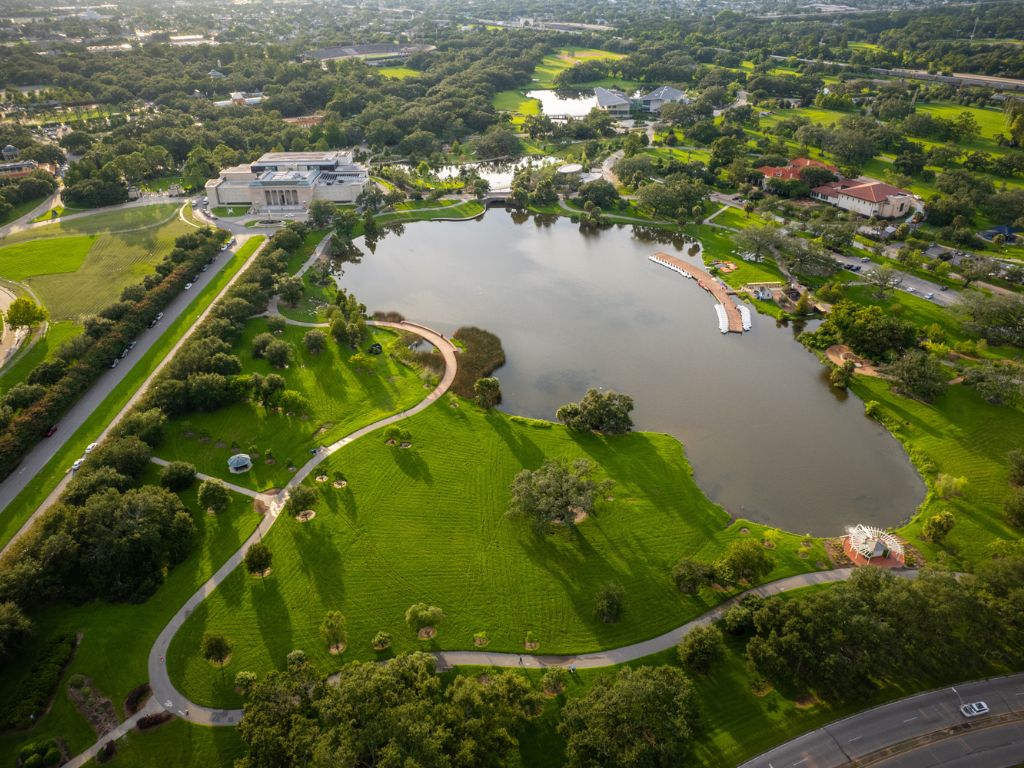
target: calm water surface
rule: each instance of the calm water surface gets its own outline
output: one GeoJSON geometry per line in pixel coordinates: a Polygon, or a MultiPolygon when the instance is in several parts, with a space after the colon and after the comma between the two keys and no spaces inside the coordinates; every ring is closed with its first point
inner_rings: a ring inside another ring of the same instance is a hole
{"type": "Polygon", "coordinates": [[[482,220],[462,223],[420,223],[409,226],[403,236],[387,236],[360,264],[346,265],[342,283],[372,310],[392,310],[449,334],[461,325],[477,325],[500,335],[508,363],[496,373],[502,384],[504,411],[551,420],[561,403],[578,400],[589,387],[612,388],[634,396],[636,429],[667,432],[682,440],[702,490],[731,513],[801,533],[832,536],[855,521],[889,526],[910,515],[923,498],[925,487],[900,446],[884,429],[863,415],[863,404],[854,396],[841,400],[827,385],[822,366],[794,340],[791,328],[777,328],[772,318],[754,314],[752,331],[741,336],[719,333],[713,299],[693,282],[647,260],[658,249],[684,257],[675,247],[643,241],[628,227],[585,236],[569,221],[515,223],[507,211],[493,209],[482,220]]]}
{"type": "Polygon", "coordinates": [[[592,109],[597,106],[597,100],[592,91],[585,91],[586,95],[572,96],[562,96],[553,90],[533,90],[526,93],[527,96],[541,102],[541,110],[543,114],[576,117],[583,117],[589,114],[592,109]]]}

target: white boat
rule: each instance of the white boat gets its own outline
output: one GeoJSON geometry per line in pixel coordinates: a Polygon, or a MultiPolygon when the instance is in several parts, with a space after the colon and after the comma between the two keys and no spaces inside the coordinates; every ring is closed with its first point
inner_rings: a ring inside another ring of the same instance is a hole
{"type": "Polygon", "coordinates": [[[739,312],[740,312],[743,330],[747,331],[751,330],[751,313],[749,308],[744,305],[739,305],[739,312]]]}
{"type": "Polygon", "coordinates": [[[729,326],[728,319],[725,308],[722,304],[716,303],[714,306],[718,316],[720,331],[721,333],[725,334],[729,332],[729,326]]]}

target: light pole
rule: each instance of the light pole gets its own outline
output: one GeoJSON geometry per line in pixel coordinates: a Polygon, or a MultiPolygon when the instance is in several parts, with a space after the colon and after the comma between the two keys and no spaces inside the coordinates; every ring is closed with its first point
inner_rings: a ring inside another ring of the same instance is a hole
{"type": "Polygon", "coordinates": [[[962,698],[959,693],[955,687],[952,687],[951,690],[957,695],[959,702],[960,706],[963,707],[963,702],[962,698]]]}

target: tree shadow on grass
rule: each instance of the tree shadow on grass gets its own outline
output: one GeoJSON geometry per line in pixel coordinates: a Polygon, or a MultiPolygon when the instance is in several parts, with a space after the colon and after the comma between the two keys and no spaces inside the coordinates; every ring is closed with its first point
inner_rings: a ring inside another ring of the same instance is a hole
{"type": "Polygon", "coordinates": [[[340,605],[344,602],[343,558],[333,536],[320,528],[326,522],[318,517],[299,526],[299,530],[293,533],[294,540],[299,558],[299,567],[306,577],[306,581],[315,589],[322,603],[326,605],[340,605]]]}
{"type": "Polygon", "coordinates": [[[395,447],[392,452],[396,465],[408,476],[413,479],[423,481],[428,485],[432,486],[434,481],[428,465],[415,448],[404,448],[395,447]]]}
{"type": "Polygon", "coordinates": [[[545,456],[544,452],[525,434],[525,430],[521,428],[513,429],[506,416],[493,412],[488,412],[485,417],[486,422],[505,443],[509,449],[523,467],[534,469],[538,467],[543,463],[545,456]]]}
{"type": "Polygon", "coordinates": [[[261,583],[252,585],[252,602],[256,617],[260,638],[269,658],[278,664],[283,663],[284,657],[294,646],[295,641],[291,618],[286,602],[282,597],[277,580],[273,573],[261,583]]]}

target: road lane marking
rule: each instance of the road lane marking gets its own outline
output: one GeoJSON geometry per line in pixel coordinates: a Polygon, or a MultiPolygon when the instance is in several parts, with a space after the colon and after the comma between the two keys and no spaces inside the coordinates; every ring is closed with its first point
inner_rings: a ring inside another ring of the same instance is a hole
{"type": "Polygon", "coordinates": [[[805,758],[792,764],[792,766],[797,766],[807,762],[808,758],[805,758]]]}
{"type": "Polygon", "coordinates": [[[861,736],[857,736],[848,740],[848,744],[859,740],[863,737],[861,736]]]}
{"type": "Polygon", "coordinates": [[[906,723],[910,722],[914,720],[918,719],[918,716],[915,716],[904,720],[903,722],[906,723]]]}

